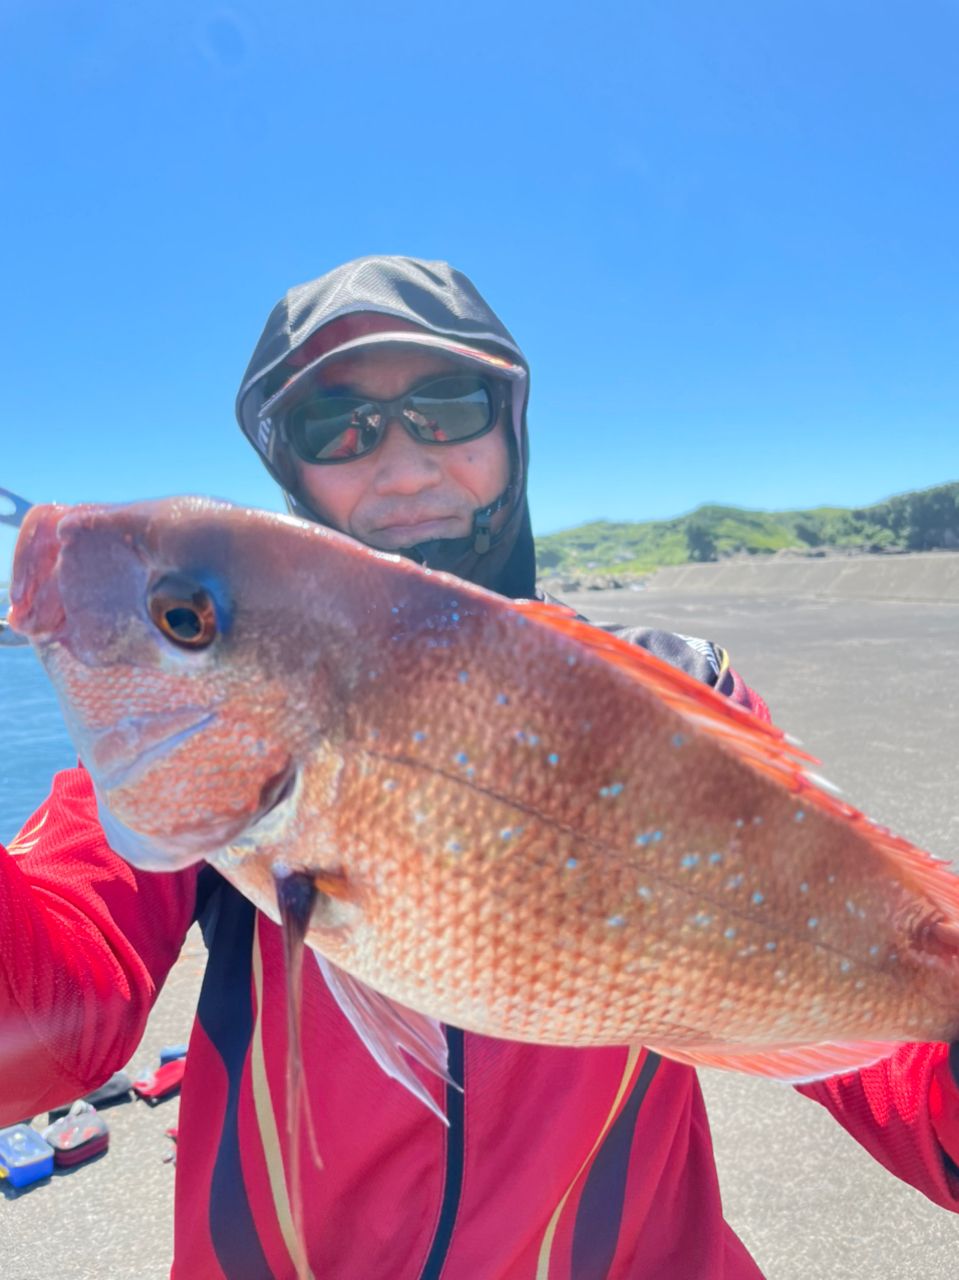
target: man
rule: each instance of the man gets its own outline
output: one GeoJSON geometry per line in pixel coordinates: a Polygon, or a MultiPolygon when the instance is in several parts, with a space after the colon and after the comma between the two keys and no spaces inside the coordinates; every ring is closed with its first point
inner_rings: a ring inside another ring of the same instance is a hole
{"type": "MultiPolygon", "coordinates": [[[[16,841],[19,857],[0,857],[0,938],[18,937],[18,946],[0,951],[1,1120],[12,1120],[94,1087],[135,1051],[148,1011],[193,919],[201,919],[210,952],[183,1088],[176,1200],[175,1280],[306,1275],[364,1280],[601,1280],[758,1280],[758,1268],[723,1219],[704,1106],[694,1071],[639,1048],[572,1050],[507,1043],[447,1028],[450,1070],[464,1092],[422,1079],[450,1116],[447,1131],[418,1100],[380,1070],[310,965],[304,995],[305,1070],[325,1167],[301,1160],[307,1261],[301,1257],[287,1179],[291,1159],[285,1121],[286,999],[281,932],[207,867],[158,876],[133,870],[106,847],[86,772],[77,769],[57,776],[51,796],[16,841]]],[[[517,598],[535,591],[534,551],[526,502],[528,369],[517,344],[467,280],[444,264],[369,257],[289,292],[268,320],[237,397],[238,420],[297,513],[517,598]]],[[[959,1208],[959,1098],[944,1046],[913,1046],[866,1070],[805,1088],[890,1169],[945,1207],[959,1208]]],[[[764,704],[731,672],[721,651],[706,643],[635,628],[628,636],[764,715],[764,704]]]]}

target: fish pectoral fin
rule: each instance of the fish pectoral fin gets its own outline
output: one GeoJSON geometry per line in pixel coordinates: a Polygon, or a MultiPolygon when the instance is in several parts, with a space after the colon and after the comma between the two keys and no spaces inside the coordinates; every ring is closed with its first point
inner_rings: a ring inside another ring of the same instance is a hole
{"type": "Polygon", "coordinates": [[[448,1084],[461,1088],[448,1072],[448,1047],[441,1024],[436,1020],[417,1013],[379,993],[338,967],[318,953],[314,953],[321,972],[334,999],[375,1060],[387,1075],[403,1085],[447,1125],[448,1121],[443,1111],[413,1071],[408,1058],[412,1058],[448,1084]]]}
{"type": "Polygon", "coordinates": [[[666,1058],[696,1067],[710,1067],[777,1079],[787,1083],[807,1083],[864,1067],[890,1055],[897,1046],[889,1042],[864,1042],[828,1042],[809,1044],[755,1046],[727,1044],[693,1046],[647,1045],[646,1047],[666,1058]]]}

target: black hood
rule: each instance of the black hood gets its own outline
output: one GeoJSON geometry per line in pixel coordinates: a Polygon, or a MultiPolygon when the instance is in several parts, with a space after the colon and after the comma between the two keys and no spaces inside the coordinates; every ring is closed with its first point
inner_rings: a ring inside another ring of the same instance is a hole
{"type": "Polygon", "coordinates": [[[473,536],[428,542],[402,553],[431,567],[447,571],[514,598],[532,596],[535,585],[535,553],[527,502],[528,444],[526,416],[529,388],[529,367],[516,341],[466,277],[446,264],[390,255],[357,259],[288,292],[273,309],[243,377],[236,403],[237,421],[266,466],[283,489],[292,512],[321,523],[298,492],[296,476],[285,442],[270,418],[268,401],[276,402],[286,385],[308,375],[313,366],[340,348],[337,341],[331,349],[318,334],[336,321],[348,339],[345,317],[376,316],[390,334],[389,318],[397,320],[397,331],[412,325],[437,339],[436,345],[456,357],[510,369],[513,389],[513,461],[510,487],[493,505],[475,514],[473,536]],[[489,540],[476,533],[488,514],[504,505],[509,511],[503,527],[489,540]]]}

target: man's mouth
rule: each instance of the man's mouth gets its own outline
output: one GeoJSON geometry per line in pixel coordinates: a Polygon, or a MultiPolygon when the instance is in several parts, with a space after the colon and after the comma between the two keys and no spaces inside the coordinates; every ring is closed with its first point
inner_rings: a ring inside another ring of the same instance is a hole
{"type": "Polygon", "coordinates": [[[460,520],[453,516],[446,516],[416,520],[392,522],[378,527],[372,532],[371,539],[375,545],[385,549],[392,549],[409,546],[434,539],[454,537],[459,533],[460,520]]]}

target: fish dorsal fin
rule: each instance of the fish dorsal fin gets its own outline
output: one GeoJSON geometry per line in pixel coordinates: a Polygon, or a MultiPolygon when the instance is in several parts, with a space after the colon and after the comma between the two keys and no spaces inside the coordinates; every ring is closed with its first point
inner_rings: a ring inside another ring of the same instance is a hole
{"type": "Polygon", "coordinates": [[[799,748],[783,731],[641,647],[568,615],[566,609],[536,601],[519,601],[512,607],[561,633],[644,684],[693,727],[709,735],[757,771],[765,773],[799,797],[803,803],[857,829],[879,855],[888,859],[895,873],[930,900],[946,919],[944,923],[931,917],[920,925],[942,944],[959,948],[959,878],[951,871],[948,862],[938,859],[874,822],[827,790],[831,785],[805,767],[819,762],[799,748]]]}
{"type": "Polygon", "coordinates": [[[318,953],[314,953],[321,972],[334,999],[375,1060],[387,1075],[402,1084],[447,1125],[447,1117],[412,1070],[405,1053],[447,1083],[459,1087],[448,1072],[448,1047],[441,1024],[436,1020],[417,1013],[382,995],[338,967],[318,953]]]}
{"type": "Polygon", "coordinates": [[[749,730],[762,743],[778,745],[791,762],[819,763],[788,739],[784,732],[653,653],[570,614],[567,607],[531,600],[512,602],[516,610],[563,634],[651,689],[667,704],[708,731],[720,736],[729,735],[731,742],[748,735],[749,730]]]}
{"type": "Polygon", "coordinates": [[[826,1042],[806,1045],[774,1045],[757,1046],[735,1045],[707,1046],[700,1049],[688,1046],[674,1047],[666,1045],[646,1046],[664,1057],[695,1067],[707,1067],[735,1071],[778,1080],[792,1084],[805,1083],[860,1069],[886,1057],[895,1051],[897,1045],[887,1042],[826,1042]]]}

